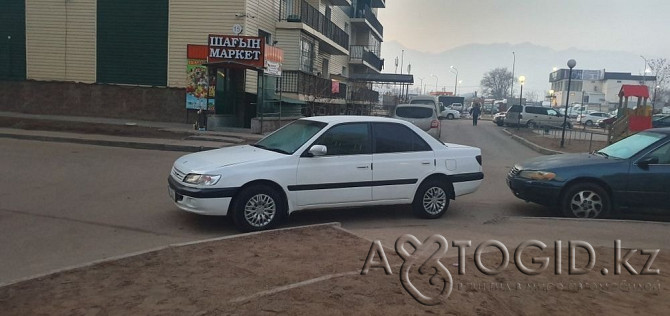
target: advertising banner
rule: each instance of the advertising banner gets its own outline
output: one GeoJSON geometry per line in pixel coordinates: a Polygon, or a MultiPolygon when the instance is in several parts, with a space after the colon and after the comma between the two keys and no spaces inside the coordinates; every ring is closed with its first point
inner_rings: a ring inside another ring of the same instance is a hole
{"type": "Polygon", "coordinates": [[[283,54],[283,50],[277,47],[273,46],[266,46],[265,51],[265,66],[264,73],[267,75],[281,77],[282,73],[283,54]]]}
{"type": "Polygon", "coordinates": [[[196,59],[188,59],[186,71],[187,75],[186,84],[186,109],[191,109],[198,110],[196,109],[213,110],[214,108],[214,93],[215,87],[209,87],[207,72],[207,67],[203,66],[206,60],[196,59]],[[209,95],[210,98],[208,103],[208,89],[212,90],[209,95]]]}

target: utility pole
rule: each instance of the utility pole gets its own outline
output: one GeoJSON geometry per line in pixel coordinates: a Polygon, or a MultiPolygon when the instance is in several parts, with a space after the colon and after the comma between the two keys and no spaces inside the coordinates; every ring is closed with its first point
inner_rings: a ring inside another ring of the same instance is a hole
{"type": "Polygon", "coordinates": [[[515,77],[515,53],[514,51],[512,52],[513,56],[513,66],[512,77],[512,81],[510,91],[510,99],[509,101],[511,102],[513,98],[513,88],[515,79],[514,75],[515,77]]]}

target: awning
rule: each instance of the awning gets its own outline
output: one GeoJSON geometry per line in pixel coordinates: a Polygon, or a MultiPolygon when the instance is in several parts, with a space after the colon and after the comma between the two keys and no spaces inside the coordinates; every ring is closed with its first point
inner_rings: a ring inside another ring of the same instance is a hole
{"type": "Polygon", "coordinates": [[[264,68],[260,68],[246,64],[232,61],[223,61],[221,62],[204,63],[203,66],[211,67],[212,68],[230,68],[247,69],[251,69],[260,71],[264,68]]]}
{"type": "Polygon", "coordinates": [[[379,73],[371,73],[367,74],[351,74],[348,78],[352,81],[362,81],[382,83],[414,83],[413,79],[413,75],[409,74],[401,74],[379,73]]]}

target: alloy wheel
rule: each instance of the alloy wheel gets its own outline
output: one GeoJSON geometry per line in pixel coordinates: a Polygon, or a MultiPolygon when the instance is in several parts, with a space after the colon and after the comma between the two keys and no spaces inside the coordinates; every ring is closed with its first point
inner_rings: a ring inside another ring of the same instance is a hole
{"type": "Polygon", "coordinates": [[[263,227],[269,225],[277,213],[277,207],[273,198],[265,194],[256,194],[247,201],[244,207],[244,217],[248,224],[254,227],[263,227]]]}
{"type": "Polygon", "coordinates": [[[588,190],[578,192],[572,196],[569,206],[571,210],[575,217],[582,218],[594,218],[598,217],[603,210],[603,201],[602,197],[595,192],[588,190]]]}
{"type": "Polygon", "coordinates": [[[442,188],[438,187],[432,187],[426,191],[423,197],[423,207],[426,212],[431,215],[435,215],[440,213],[445,207],[447,203],[447,197],[446,193],[442,188]]]}

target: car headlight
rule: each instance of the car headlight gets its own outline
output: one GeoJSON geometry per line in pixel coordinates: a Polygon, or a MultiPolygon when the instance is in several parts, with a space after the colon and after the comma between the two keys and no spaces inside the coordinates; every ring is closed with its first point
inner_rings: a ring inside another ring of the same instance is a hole
{"type": "Polygon", "coordinates": [[[525,170],[520,172],[519,177],[527,179],[536,180],[547,181],[552,180],[556,178],[556,174],[551,172],[541,171],[525,170]]]}
{"type": "Polygon", "coordinates": [[[214,185],[218,182],[221,176],[219,175],[194,174],[192,173],[193,174],[189,174],[184,178],[184,182],[187,183],[192,184],[209,186],[214,185]]]}

